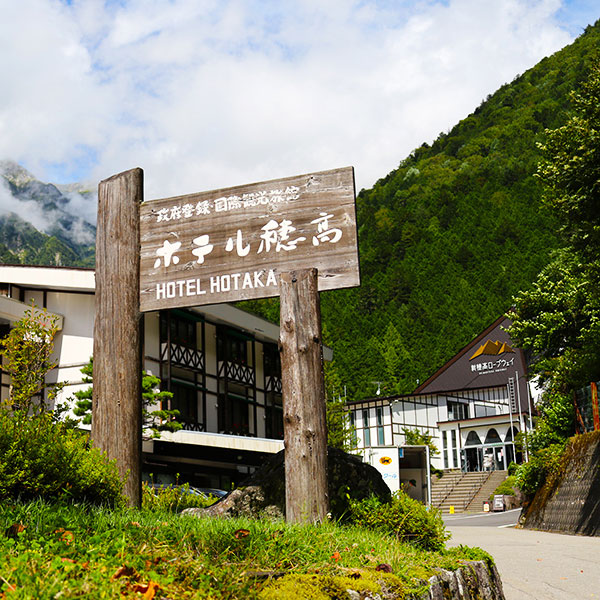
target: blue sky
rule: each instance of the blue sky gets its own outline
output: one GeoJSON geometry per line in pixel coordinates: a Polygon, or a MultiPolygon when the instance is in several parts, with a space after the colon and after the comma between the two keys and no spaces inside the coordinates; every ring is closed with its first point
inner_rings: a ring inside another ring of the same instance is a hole
{"type": "MultiPolygon", "coordinates": [[[[17,160],[42,180],[57,182],[86,181],[92,184],[117,172],[139,165],[145,170],[146,198],[163,197],[350,165],[355,167],[358,189],[369,186],[392,170],[414,147],[433,140],[475,109],[488,94],[571,41],[600,16],[597,0],[361,0],[295,1],[191,0],[0,0],[3,18],[0,27],[0,157],[17,160]]],[[[94,205],[84,209],[93,221],[94,205]]]]}

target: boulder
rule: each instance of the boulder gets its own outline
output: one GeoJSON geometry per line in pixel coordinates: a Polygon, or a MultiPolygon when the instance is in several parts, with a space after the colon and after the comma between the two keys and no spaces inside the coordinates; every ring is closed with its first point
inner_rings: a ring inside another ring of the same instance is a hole
{"type": "MultiPolygon", "coordinates": [[[[211,516],[241,516],[283,518],[285,514],[285,479],[284,450],[275,455],[247,479],[235,490],[207,509],[187,509],[182,513],[211,516]]],[[[335,519],[340,519],[347,513],[350,499],[360,500],[373,495],[384,501],[389,501],[391,497],[390,491],[377,470],[364,462],[358,457],[330,447],[328,453],[329,498],[331,515],[335,519]]]]}

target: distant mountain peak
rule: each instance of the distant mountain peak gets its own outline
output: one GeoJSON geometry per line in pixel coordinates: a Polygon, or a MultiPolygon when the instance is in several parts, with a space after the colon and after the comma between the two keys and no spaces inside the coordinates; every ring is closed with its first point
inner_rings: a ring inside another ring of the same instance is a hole
{"type": "Polygon", "coordinates": [[[37,179],[28,171],[23,167],[14,161],[10,160],[0,160],[0,175],[10,182],[19,187],[35,180],[37,179]]]}

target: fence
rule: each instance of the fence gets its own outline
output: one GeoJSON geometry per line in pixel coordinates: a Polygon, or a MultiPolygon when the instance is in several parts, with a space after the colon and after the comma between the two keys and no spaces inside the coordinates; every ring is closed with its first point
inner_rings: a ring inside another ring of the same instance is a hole
{"type": "Polygon", "coordinates": [[[574,400],[576,419],[576,433],[582,433],[600,430],[600,413],[598,399],[598,386],[600,382],[592,382],[588,385],[574,392],[574,400]]]}

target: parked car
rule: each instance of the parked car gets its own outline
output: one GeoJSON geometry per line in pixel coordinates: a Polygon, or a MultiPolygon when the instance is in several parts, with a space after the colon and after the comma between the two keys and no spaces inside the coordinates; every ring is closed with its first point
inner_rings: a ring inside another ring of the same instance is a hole
{"type": "Polygon", "coordinates": [[[177,489],[182,493],[200,496],[207,498],[212,497],[220,499],[229,494],[226,491],[214,488],[199,488],[192,486],[176,484],[166,484],[151,482],[144,482],[151,490],[155,490],[157,491],[169,489],[177,489]]]}

